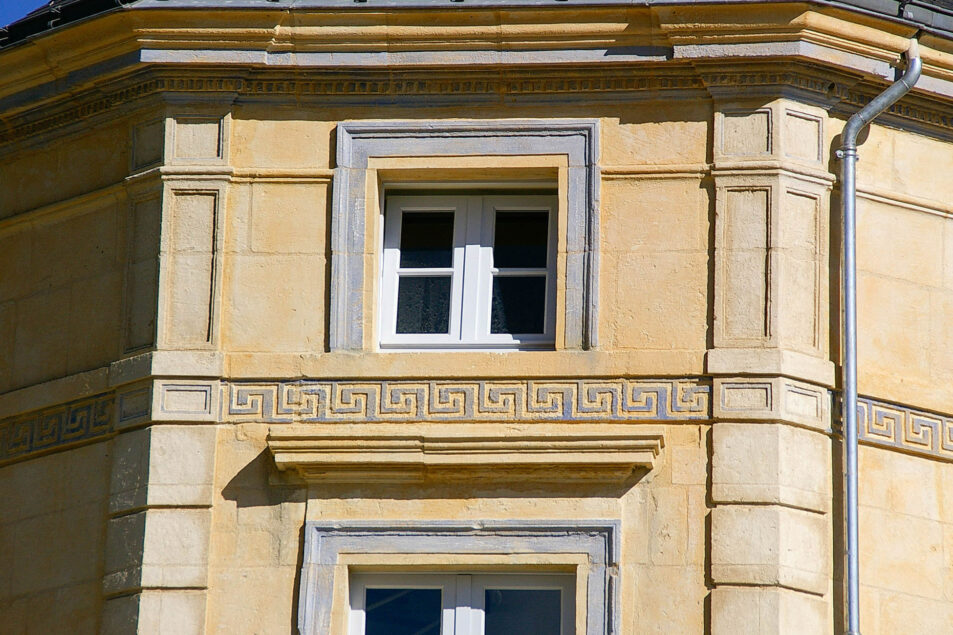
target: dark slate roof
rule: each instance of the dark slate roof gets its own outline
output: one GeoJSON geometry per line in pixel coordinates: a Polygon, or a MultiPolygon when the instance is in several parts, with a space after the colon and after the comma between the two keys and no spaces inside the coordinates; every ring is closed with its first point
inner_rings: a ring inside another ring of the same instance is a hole
{"type": "MultiPolygon", "coordinates": [[[[644,6],[652,4],[676,4],[697,3],[702,4],[784,2],[791,0],[51,0],[47,4],[4,28],[0,28],[0,49],[13,45],[35,35],[96,15],[133,6],[139,8],[223,9],[234,8],[290,9],[295,8],[373,9],[424,8],[470,9],[480,7],[491,7],[596,6],[644,6]]],[[[839,7],[890,19],[942,35],[953,38],[953,0],[807,0],[815,4],[839,7]]]]}

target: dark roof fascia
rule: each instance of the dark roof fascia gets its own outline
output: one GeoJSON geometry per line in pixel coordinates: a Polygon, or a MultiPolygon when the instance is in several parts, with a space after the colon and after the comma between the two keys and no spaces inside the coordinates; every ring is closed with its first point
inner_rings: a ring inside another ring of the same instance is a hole
{"type": "MultiPolygon", "coordinates": [[[[305,9],[362,10],[383,10],[434,9],[463,10],[479,8],[555,8],[562,7],[637,6],[695,4],[750,4],[788,3],[793,0],[492,0],[55,0],[0,30],[0,50],[46,32],[84,19],[122,9],[177,9],[190,10],[255,9],[277,10],[305,9]]],[[[953,0],[804,0],[810,4],[834,7],[885,19],[947,38],[953,38],[953,0]]]]}

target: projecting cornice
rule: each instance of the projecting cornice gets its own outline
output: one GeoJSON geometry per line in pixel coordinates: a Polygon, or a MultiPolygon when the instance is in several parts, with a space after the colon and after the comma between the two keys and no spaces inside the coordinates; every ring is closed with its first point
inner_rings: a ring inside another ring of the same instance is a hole
{"type": "MultiPolygon", "coordinates": [[[[595,69],[585,66],[469,69],[464,77],[457,69],[406,70],[354,69],[344,72],[331,69],[300,70],[276,69],[250,69],[237,73],[198,68],[148,68],[6,117],[0,115],[0,152],[12,150],[15,142],[41,142],[127,110],[167,101],[226,105],[237,102],[308,106],[387,104],[466,105],[473,108],[503,103],[582,102],[587,104],[645,100],[649,101],[708,98],[727,99],[786,97],[814,104],[845,115],[855,112],[883,88],[877,80],[863,80],[796,60],[751,61],[738,59],[703,65],[681,62],[595,69]]],[[[953,118],[947,98],[916,92],[890,109],[880,122],[946,138],[953,137],[953,118]]],[[[0,109],[12,102],[0,100],[0,109]]]]}
{"type": "MultiPolygon", "coordinates": [[[[291,11],[237,9],[201,14],[196,10],[158,10],[167,3],[136,3],[134,10],[115,12],[48,33],[0,51],[0,121],[7,141],[47,129],[57,116],[67,122],[153,95],[209,94],[224,99],[330,96],[341,99],[374,97],[382,103],[412,97],[488,101],[511,98],[629,97],[671,97],[674,91],[729,89],[747,91],[762,86],[817,94],[816,101],[836,102],[858,82],[870,82],[875,93],[892,77],[891,63],[898,59],[916,28],[839,9],[800,3],[748,3],[719,5],[675,4],[592,6],[560,5],[541,10],[524,7],[497,11],[475,6],[468,12],[415,9],[373,12],[331,10],[296,4],[291,11]]],[[[920,42],[925,71],[916,93],[928,99],[939,99],[945,110],[953,93],[953,43],[939,36],[924,36],[920,42]]]]}

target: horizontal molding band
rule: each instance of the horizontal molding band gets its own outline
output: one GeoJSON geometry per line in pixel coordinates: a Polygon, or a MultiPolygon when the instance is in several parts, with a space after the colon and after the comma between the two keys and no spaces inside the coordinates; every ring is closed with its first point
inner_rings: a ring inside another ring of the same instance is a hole
{"type": "Polygon", "coordinates": [[[858,433],[860,441],[864,444],[898,450],[906,453],[938,459],[948,462],[953,462],[953,416],[939,414],[860,396],[858,400],[858,433]]]}
{"type": "MultiPolygon", "coordinates": [[[[78,399],[40,410],[0,419],[0,466],[110,438],[125,428],[157,422],[256,423],[391,423],[465,422],[533,423],[542,422],[710,423],[713,419],[711,382],[702,376],[660,380],[636,378],[598,379],[571,378],[540,381],[503,380],[417,381],[315,381],[223,382],[204,380],[158,380],[78,399]]],[[[940,413],[862,396],[858,404],[859,436],[863,444],[953,463],[953,413],[940,413]]],[[[746,420],[741,406],[729,416],[733,419],[746,420]]],[[[737,391],[742,380],[731,380],[729,387],[737,391]]],[[[765,379],[751,378],[754,388],[763,384],[765,379]]],[[[832,432],[840,434],[836,421],[832,432]]],[[[764,409],[759,402],[753,408],[764,409]]]]}
{"type": "MultiPolygon", "coordinates": [[[[276,99],[304,103],[340,100],[344,103],[386,105],[407,98],[424,98],[430,103],[498,103],[502,100],[585,100],[645,97],[655,99],[671,99],[686,95],[696,98],[729,89],[736,98],[744,94],[788,94],[792,91],[809,100],[848,114],[863,106],[883,87],[875,85],[856,85],[859,79],[793,60],[770,64],[760,60],[755,67],[740,61],[723,61],[717,72],[696,68],[688,61],[649,62],[594,68],[590,63],[478,68],[468,66],[465,78],[457,68],[423,70],[411,68],[365,69],[313,68],[304,77],[292,68],[243,69],[239,72],[216,73],[207,69],[176,70],[135,67],[125,75],[97,87],[60,98],[47,99],[26,111],[0,101],[0,109],[10,109],[0,133],[0,147],[26,137],[43,136],[134,103],[153,103],[155,99],[221,100],[225,103],[276,99]]],[[[915,126],[948,136],[953,135],[953,121],[946,99],[919,94],[890,109],[883,121],[915,126]]]]}
{"type": "Polygon", "coordinates": [[[710,385],[699,379],[659,380],[597,379],[470,381],[320,381],[300,381],[265,383],[228,383],[223,419],[230,421],[295,422],[439,422],[634,421],[707,420],[710,416],[710,385]]]}

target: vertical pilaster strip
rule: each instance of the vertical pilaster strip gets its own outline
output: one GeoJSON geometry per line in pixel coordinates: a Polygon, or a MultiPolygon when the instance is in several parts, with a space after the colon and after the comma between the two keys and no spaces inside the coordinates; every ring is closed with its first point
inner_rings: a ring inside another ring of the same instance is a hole
{"type": "Polygon", "coordinates": [[[157,330],[159,348],[215,349],[218,344],[218,319],[223,272],[222,253],[224,244],[223,219],[227,189],[227,155],[230,118],[185,115],[168,118],[164,154],[169,176],[164,176],[164,189],[162,199],[162,230],[159,255],[159,310],[157,330]]]}
{"type": "Polygon", "coordinates": [[[112,442],[112,464],[103,587],[105,602],[102,625],[103,633],[150,632],[204,633],[211,526],[216,427],[211,423],[217,415],[217,385],[149,382],[124,391],[118,398],[118,434],[112,442]]]}
{"type": "Polygon", "coordinates": [[[834,375],[828,349],[828,205],[831,177],[823,168],[823,112],[781,99],[774,101],[716,103],[713,177],[716,190],[713,347],[708,353],[708,370],[713,376],[713,402],[710,560],[712,633],[827,633],[833,630],[832,608],[830,385],[834,375]]]}

